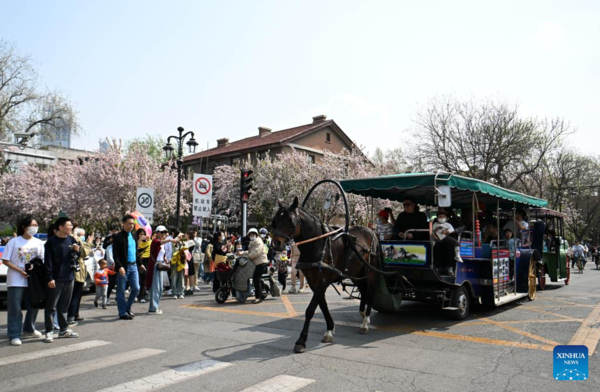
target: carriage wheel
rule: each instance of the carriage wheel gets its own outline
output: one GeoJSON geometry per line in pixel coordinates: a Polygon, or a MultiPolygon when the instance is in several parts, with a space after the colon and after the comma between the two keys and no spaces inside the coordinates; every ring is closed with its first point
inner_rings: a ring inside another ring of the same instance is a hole
{"type": "Polygon", "coordinates": [[[528,298],[531,302],[535,299],[536,295],[536,279],[537,281],[536,272],[536,261],[532,259],[530,260],[530,264],[528,274],[528,298]]]}
{"type": "Polygon", "coordinates": [[[568,285],[570,282],[570,260],[568,256],[566,258],[566,274],[565,285],[568,285]]]}
{"type": "Polygon", "coordinates": [[[544,265],[539,269],[538,276],[538,289],[541,291],[545,290],[546,284],[546,265],[544,265]]]}
{"type": "Polygon", "coordinates": [[[470,298],[468,290],[464,286],[460,286],[455,288],[452,295],[452,299],[451,306],[458,309],[450,311],[450,318],[457,320],[463,320],[468,314],[470,306],[470,298]]]}

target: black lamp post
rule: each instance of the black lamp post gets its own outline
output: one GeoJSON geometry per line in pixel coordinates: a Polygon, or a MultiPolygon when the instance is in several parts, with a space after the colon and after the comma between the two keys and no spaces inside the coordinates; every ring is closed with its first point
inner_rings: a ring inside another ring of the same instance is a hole
{"type": "Polygon", "coordinates": [[[176,217],[176,228],[179,229],[180,209],[181,187],[181,180],[183,161],[183,144],[186,137],[191,136],[190,140],[187,143],[190,153],[195,153],[198,144],[194,137],[194,133],[190,131],[184,134],[184,127],[178,127],[179,136],[169,136],[166,144],[163,148],[166,158],[170,160],[173,156],[174,147],[171,144],[171,139],[174,139],[177,143],[177,169],[178,175],[177,194],[176,217]]]}

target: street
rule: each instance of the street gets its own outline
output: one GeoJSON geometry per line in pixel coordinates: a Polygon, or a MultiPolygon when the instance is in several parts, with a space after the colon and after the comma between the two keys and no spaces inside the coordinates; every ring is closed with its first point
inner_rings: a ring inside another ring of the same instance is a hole
{"type": "MultiPolygon", "coordinates": [[[[552,348],[558,344],[585,344],[595,350],[589,361],[590,379],[567,384],[570,391],[596,391],[600,389],[598,349],[600,334],[600,271],[587,269],[583,275],[573,274],[571,285],[552,284],[532,302],[525,300],[494,309],[476,307],[463,322],[449,321],[444,313],[433,306],[407,302],[398,314],[372,314],[372,329],[368,335],[359,335],[358,301],[346,299],[347,293],[339,296],[331,287],[327,296],[336,325],[334,344],[319,343],[326,327],[320,313],[313,318],[306,354],[293,354],[292,349],[302,327],[304,310],[312,294],[284,295],[257,305],[243,304],[230,300],[222,306],[217,304],[208,285],[194,296],[179,300],[164,298],[161,304],[164,314],[160,316],[148,316],[146,304],[135,304],[134,311],[138,316],[132,321],[119,321],[116,317],[116,306],[112,305],[106,310],[93,308],[93,295],[84,296],[81,315],[86,319],[73,329],[81,334],[80,339],[58,339],[51,345],[38,340],[25,340],[22,347],[10,347],[6,338],[6,310],[0,312],[0,374],[2,391],[37,390],[43,384],[45,390],[79,391],[164,389],[182,391],[378,391],[562,391],[566,385],[552,378],[552,348]]],[[[42,329],[43,312],[39,312],[37,329],[42,329]]]]}

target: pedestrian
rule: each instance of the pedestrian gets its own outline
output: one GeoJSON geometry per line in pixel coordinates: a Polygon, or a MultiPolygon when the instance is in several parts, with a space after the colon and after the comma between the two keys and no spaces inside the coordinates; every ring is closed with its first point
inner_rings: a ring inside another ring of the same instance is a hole
{"type": "Polygon", "coordinates": [[[162,310],[159,307],[159,303],[162,295],[163,287],[163,276],[160,269],[160,264],[169,265],[169,263],[165,257],[166,255],[165,244],[177,242],[173,239],[167,240],[168,231],[165,226],[160,225],[156,229],[156,236],[151,242],[149,266],[146,284],[150,286],[149,307],[148,313],[152,315],[162,314],[162,310]]]}
{"type": "Polygon", "coordinates": [[[194,239],[195,245],[192,253],[193,257],[194,267],[196,271],[195,279],[195,285],[193,290],[198,291],[200,290],[198,283],[198,279],[200,279],[204,276],[203,259],[204,254],[202,250],[203,246],[203,240],[199,237],[197,232],[194,230],[194,239]]]}
{"type": "Polygon", "coordinates": [[[268,263],[267,256],[265,250],[265,246],[256,229],[253,228],[248,231],[248,237],[250,241],[248,251],[239,252],[239,255],[249,258],[255,266],[255,270],[253,276],[253,281],[255,292],[255,299],[252,303],[256,304],[262,302],[262,276],[266,271],[268,263]]]}
{"type": "Polygon", "coordinates": [[[34,328],[39,309],[32,309],[29,299],[28,290],[27,269],[32,260],[38,258],[44,259],[44,247],[42,241],[34,237],[38,230],[38,225],[35,219],[29,216],[21,220],[17,226],[17,237],[8,242],[2,256],[3,263],[8,267],[6,279],[7,291],[7,331],[10,344],[14,346],[21,346],[22,331],[29,337],[42,337],[41,333],[34,328]],[[23,324],[22,305],[23,303],[26,311],[25,324],[23,324]]]}
{"type": "Polygon", "coordinates": [[[277,271],[279,283],[282,285],[281,292],[285,292],[288,270],[289,261],[287,256],[285,252],[277,252],[275,255],[275,270],[277,271]]]}
{"type": "MultiPolygon", "coordinates": [[[[162,271],[164,288],[166,295],[172,295],[172,289],[170,279],[169,272],[165,271],[162,271]]],[[[173,242],[169,241],[165,245],[165,260],[170,262],[173,254],[173,245],[172,247],[173,242]]],[[[168,231],[168,235],[165,240],[172,240],[176,238],[179,233],[177,229],[172,228],[168,231]]]]}
{"type": "Polygon", "coordinates": [[[144,267],[144,270],[140,269],[139,274],[140,290],[138,296],[138,301],[141,303],[146,303],[147,290],[146,280],[146,276],[148,272],[151,246],[151,239],[147,235],[145,229],[141,228],[137,230],[138,244],[137,249],[141,263],[144,267]]]}
{"type": "Polygon", "coordinates": [[[205,274],[203,279],[206,284],[210,284],[214,280],[215,272],[215,268],[212,254],[214,246],[213,243],[215,241],[209,241],[207,236],[205,240],[206,248],[205,246],[204,264],[204,268],[205,274]]]}
{"type": "MultiPolygon", "coordinates": [[[[105,259],[107,262],[107,268],[115,271],[115,264],[113,254],[113,242],[114,238],[111,234],[105,241],[106,246],[105,251],[105,259]]],[[[107,305],[110,304],[110,298],[111,294],[116,286],[117,277],[116,274],[109,275],[109,278],[107,292],[107,305]]]]}
{"type": "MultiPolygon", "coordinates": [[[[227,255],[227,247],[225,241],[225,233],[219,231],[214,234],[213,239],[212,254],[211,254],[215,270],[218,264],[226,262],[227,260],[226,253],[227,255]]],[[[215,293],[220,287],[220,281],[213,278],[213,292],[215,293]]]]}
{"type": "Polygon", "coordinates": [[[188,268],[186,274],[184,278],[185,282],[185,291],[184,295],[192,295],[197,283],[196,268],[195,261],[193,256],[195,252],[196,242],[194,241],[196,237],[193,231],[191,231],[186,234],[185,239],[185,245],[188,249],[190,256],[190,260],[188,260],[188,268]]]}
{"type": "Polygon", "coordinates": [[[185,264],[186,262],[182,244],[176,244],[175,247],[175,251],[171,258],[171,273],[170,277],[171,281],[171,290],[173,295],[173,299],[184,299],[184,276],[185,264]]]}
{"type": "Polygon", "coordinates": [[[53,321],[55,311],[58,317],[59,333],[59,338],[78,338],[79,334],[68,328],[67,313],[73,291],[75,272],[80,269],[79,262],[81,248],[75,238],[71,235],[73,228],[72,220],[67,217],[60,217],[48,231],[48,239],[44,246],[44,263],[46,267],[48,287],[47,298],[45,310],[45,343],[52,343],[54,339],[53,321]]]}
{"type": "MultiPolygon", "coordinates": [[[[73,326],[77,325],[79,321],[83,321],[85,319],[79,315],[79,310],[84,287],[88,274],[85,262],[85,259],[93,255],[91,236],[86,241],[85,230],[77,227],[77,224],[74,224],[74,237],[80,248],[80,254],[78,260],[79,269],[75,273],[75,278],[73,290],[68,310],[68,317],[67,319],[68,325],[73,326]]],[[[90,274],[93,275],[94,271],[90,271],[90,274]]]]}
{"type": "Polygon", "coordinates": [[[296,265],[300,257],[300,252],[297,246],[292,242],[291,249],[291,264],[292,268],[291,273],[291,286],[289,290],[290,294],[300,293],[301,294],[305,293],[305,277],[301,270],[296,270],[296,265]],[[298,291],[296,288],[296,280],[298,276],[300,285],[298,291]]]}
{"type": "Polygon", "coordinates": [[[105,259],[101,259],[98,263],[99,267],[94,276],[96,290],[94,304],[96,309],[99,305],[98,301],[101,300],[102,309],[107,309],[107,299],[108,281],[108,277],[116,274],[116,272],[107,268],[107,262],[105,259]]]}
{"type": "Polygon", "coordinates": [[[117,302],[119,319],[124,320],[132,320],[135,316],[131,309],[134,301],[139,292],[139,280],[138,269],[146,270],[142,264],[137,252],[137,240],[136,236],[133,232],[135,225],[135,218],[130,215],[125,215],[122,220],[123,226],[123,230],[115,235],[113,241],[113,256],[115,263],[115,270],[117,273],[117,292],[116,296],[117,302]],[[127,284],[129,284],[130,292],[128,300],[125,300],[125,293],[127,284]]]}

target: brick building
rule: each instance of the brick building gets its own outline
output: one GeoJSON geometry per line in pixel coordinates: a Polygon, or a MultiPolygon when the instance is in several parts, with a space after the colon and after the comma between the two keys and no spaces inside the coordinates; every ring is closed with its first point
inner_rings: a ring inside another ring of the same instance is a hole
{"type": "Polygon", "coordinates": [[[340,152],[344,149],[350,151],[356,146],[352,141],[333,120],[327,120],[326,115],[313,116],[312,123],[274,132],[270,129],[265,127],[259,127],[257,135],[236,141],[230,142],[228,138],[217,139],[217,147],[184,157],[184,166],[192,168],[193,172],[208,174],[213,174],[215,167],[223,165],[236,165],[248,159],[254,160],[264,158],[268,153],[272,158],[283,152],[294,150],[305,152],[313,162],[319,163],[323,157],[326,150],[336,153],[340,152]]]}

